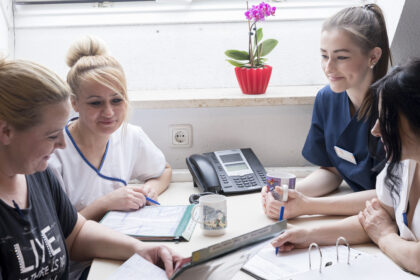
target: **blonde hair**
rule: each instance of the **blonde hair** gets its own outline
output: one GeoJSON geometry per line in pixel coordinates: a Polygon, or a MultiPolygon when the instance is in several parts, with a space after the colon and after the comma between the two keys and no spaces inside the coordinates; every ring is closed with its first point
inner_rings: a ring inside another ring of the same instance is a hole
{"type": "MultiPolygon", "coordinates": [[[[345,8],[325,21],[322,27],[322,30],[340,29],[346,31],[352,39],[361,49],[364,54],[369,53],[373,48],[378,47],[382,49],[382,54],[379,60],[375,65],[373,69],[373,83],[385,76],[388,70],[389,64],[392,64],[391,52],[389,47],[389,43],[385,21],[381,8],[375,4],[366,4],[364,6],[345,8]]],[[[364,116],[369,116],[373,105],[373,98],[374,94],[370,88],[363,101],[360,109],[360,113],[358,117],[360,119],[364,116]]]]}
{"type": "Polygon", "coordinates": [[[23,60],[10,60],[0,57],[0,118],[19,130],[23,130],[36,125],[42,122],[42,106],[56,104],[67,100],[71,93],[71,91],[67,84],[57,75],[48,69],[36,63],[23,60]]]}
{"type": "Polygon", "coordinates": [[[119,62],[113,57],[108,55],[106,47],[104,42],[98,38],[90,36],[86,36],[73,43],[68,50],[66,61],[67,65],[71,68],[67,76],[67,81],[70,86],[75,97],[77,98],[80,93],[82,82],[94,81],[112,90],[120,95],[126,104],[128,104],[126,81],[124,72],[119,62]]]}

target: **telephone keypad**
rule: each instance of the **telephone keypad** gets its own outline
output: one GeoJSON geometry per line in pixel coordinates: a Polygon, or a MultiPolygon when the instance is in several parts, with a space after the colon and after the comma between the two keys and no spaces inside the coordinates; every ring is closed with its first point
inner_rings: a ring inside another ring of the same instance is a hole
{"type": "Polygon", "coordinates": [[[257,181],[257,178],[252,174],[248,174],[248,175],[232,177],[231,179],[232,179],[237,188],[244,189],[253,189],[258,188],[260,187],[257,181]]]}

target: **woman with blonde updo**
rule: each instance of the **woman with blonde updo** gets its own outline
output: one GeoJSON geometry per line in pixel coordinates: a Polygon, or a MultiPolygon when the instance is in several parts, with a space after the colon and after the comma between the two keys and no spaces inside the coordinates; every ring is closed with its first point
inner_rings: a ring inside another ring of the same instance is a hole
{"type": "Polygon", "coordinates": [[[55,149],[65,149],[63,130],[70,112],[69,99],[71,91],[67,84],[51,71],[35,63],[21,60],[9,61],[0,58],[0,232],[0,279],[73,279],[69,274],[69,260],[88,260],[96,257],[125,260],[135,253],[156,264],[160,264],[165,267],[168,277],[173,273],[175,263],[181,258],[164,246],[146,245],[140,241],[109,229],[93,221],[88,221],[77,213],[51,170],[47,168],[48,159],[55,149]]]}
{"type": "MultiPolygon", "coordinates": [[[[163,154],[152,142],[140,127],[126,123],[128,103],[125,74],[120,64],[111,56],[107,54],[105,45],[100,39],[92,37],[84,37],[72,45],[68,51],[67,58],[67,63],[71,68],[67,76],[67,81],[72,90],[71,103],[74,110],[79,116],[70,120],[65,127],[64,139],[67,145],[65,149],[56,151],[51,158],[50,165],[75,208],[87,219],[99,221],[107,211],[114,210],[128,211],[138,209],[146,205],[150,199],[156,201],[159,194],[167,188],[170,182],[172,171],[163,154]],[[141,186],[127,186],[128,182],[135,179],[145,184],[141,186]]],[[[88,263],[79,263],[71,262],[71,278],[79,279],[83,271],[87,271],[88,263]]]]}
{"type": "Polygon", "coordinates": [[[68,148],[56,152],[51,159],[50,165],[55,171],[72,203],[87,219],[100,220],[108,210],[136,210],[147,204],[146,196],[153,200],[157,200],[158,195],[168,187],[172,172],[162,153],[152,142],[140,127],[125,123],[128,107],[128,102],[125,75],[121,66],[113,57],[108,55],[104,44],[101,40],[91,37],[86,37],[72,44],[68,52],[67,63],[71,68],[66,79],[72,90],[71,102],[74,110],[80,115],[70,120],[65,128],[65,140],[68,148]],[[127,186],[128,181],[136,179],[145,184],[142,186],[127,186]]]}

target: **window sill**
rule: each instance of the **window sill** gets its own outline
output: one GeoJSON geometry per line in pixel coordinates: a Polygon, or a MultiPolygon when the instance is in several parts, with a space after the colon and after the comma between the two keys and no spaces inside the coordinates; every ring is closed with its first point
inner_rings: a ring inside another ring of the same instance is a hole
{"type": "Polygon", "coordinates": [[[268,87],[267,93],[258,95],[246,95],[241,93],[240,88],[193,89],[158,90],[144,91],[132,91],[128,93],[131,107],[135,108],[148,109],[185,108],[200,108],[223,107],[275,106],[280,105],[309,105],[313,104],[316,94],[324,85],[308,85],[306,86],[290,86],[268,87]]]}

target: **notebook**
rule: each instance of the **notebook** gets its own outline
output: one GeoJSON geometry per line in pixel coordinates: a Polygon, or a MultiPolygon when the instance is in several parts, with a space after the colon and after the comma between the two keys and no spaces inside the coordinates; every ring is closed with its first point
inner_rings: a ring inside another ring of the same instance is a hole
{"type": "Polygon", "coordinates": [[[109,211],[103,218],[100,223],[117,231],[137,238],[141,240],[166,241],[175,241],[182,240],[189,241],[190,239],[196,224],[191,217],[191,213],[194,205],[179,205],[175,206],[146,206],[136,211],[127,212],[119,211],[109,211]]]}

